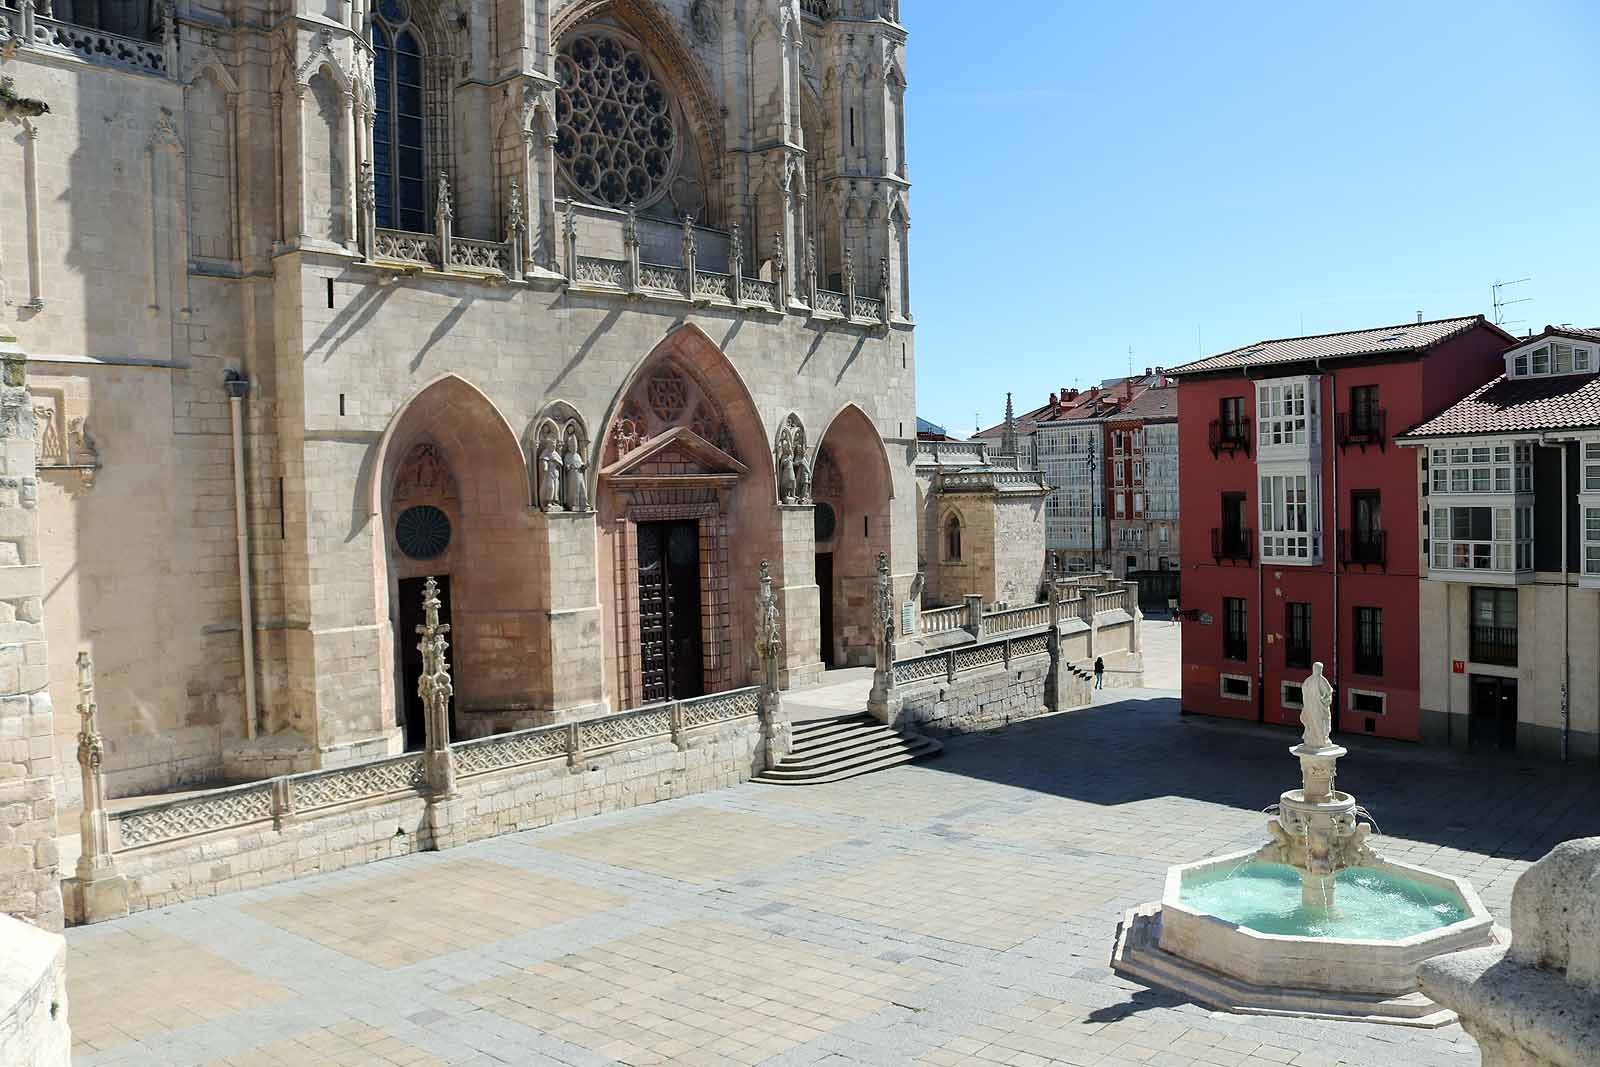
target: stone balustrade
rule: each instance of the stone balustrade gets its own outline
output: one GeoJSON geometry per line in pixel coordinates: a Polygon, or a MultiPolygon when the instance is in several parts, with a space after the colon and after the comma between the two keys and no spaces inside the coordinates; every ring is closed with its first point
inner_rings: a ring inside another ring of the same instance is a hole
{"type": "Polygon", "coordinates": [[[170,78],[177,67],[177,28],[169,20],[163,25],[163,41],[139,40],[52,18],[39,12],[49,9],[33,0],[0,0],[0,46],[14,42],[18,48],[60,58],[69,58],[139,74],[170,78]]]}
{"type": "Polygon", "coordinates": [[[449,785],[430,776],[430,752],[420,752],[210,790],[180,799],[109,813],[110,864],[92,881],[72,877],[64,883],[71,922],[94,922],[198,896],[463,842],[599,811],[746,781],[763,766],[764,725],[761,688],[755,686],[578,721],[448,744],[449,785]],[[104,892],[114,881],[119,893],[104,892]]]}
{"type": "Polygon", "coordinates": [[[1046,492],[1050,489],[1041,472],[998,469],[985,470],[961,470],[941,471],[938,476],[937,492],[988,492],[1023,491],[1046,492]]]}
{"type": "Polygon", "coordinates": [[[967,614],[966,608],[962,605],[937,608],[923,610],[920,615],[920,625],[922,633],[927,634],[943,633],[960,629],[965,625],[967,614]]]}
{"type": "Polygon", "coordinates": [[[1000,634],[1012,631],[1046,626],[1049,622],[1049,608],[1047,602],[1015,608],[986,612],[983,617],[983,629],[985,634],[1000,634]]]}
{"type": "MultiPolygon", "coordinates": [[[[429,790],[423,755],[410,755],[291,775],[214,790],[176,800],[110,813],[113,852],[118,854],[200,835],[284,821],[322,810],[410,794],[422,796],[429,790]]],[[[758,714],[759,688],[750,687],[687,700],[653,705],[609,716],[453,743],[450,747],[460,775],[468,777],[554,759],[577,765],[587,756],[659,737],[678,739],[685,731],[758,714]]]]}
{"type": "Polygon", "coordinates": [[[905,685],[928,679],[954,680],[958,674],[997,665],[1009,666],[1015,660],[1049,653],[1047,634],[1040,633],[1016,638],[1009,637],[953,648],[945,651],[897,661],[893,666],[895,685],[905,685]]]}
{"type": "Polygon", "coordinates": [[[918,465],[929,466],[949,465],[954,466],[985,466],[991,462],[988,446],[984,442],[972,441],[924,441],[918,440],[918,465]]]}

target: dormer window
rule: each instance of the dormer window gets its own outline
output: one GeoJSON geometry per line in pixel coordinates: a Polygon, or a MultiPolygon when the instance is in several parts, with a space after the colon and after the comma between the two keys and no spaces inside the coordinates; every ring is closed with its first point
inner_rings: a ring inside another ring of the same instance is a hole
{"type": "Polygon", "coordinates": [[[1592,373],[1597,369],[1595,349],[1579,344],[1552,341],[1529,351],[1519,352],[1511,358],[1510,367],[1512,377],[1556,375],[1579,373],[1592,373]]]}

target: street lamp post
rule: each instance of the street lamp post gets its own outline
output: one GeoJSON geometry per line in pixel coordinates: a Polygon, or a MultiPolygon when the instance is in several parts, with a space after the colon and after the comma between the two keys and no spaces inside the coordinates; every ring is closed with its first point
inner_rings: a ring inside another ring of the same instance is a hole
{"type": "Polygon", "coordinates": [[[1087,461],[1091,478],[1090,519],[1091,553],[1091,570],[1096,573],[1098,569],[1098,549],[1097,524],[1095,513],[1098,502],[1098,469],[1096,461],[1096,452],[1094,442],[1090,441],[1088,448],[1087,461]]]}

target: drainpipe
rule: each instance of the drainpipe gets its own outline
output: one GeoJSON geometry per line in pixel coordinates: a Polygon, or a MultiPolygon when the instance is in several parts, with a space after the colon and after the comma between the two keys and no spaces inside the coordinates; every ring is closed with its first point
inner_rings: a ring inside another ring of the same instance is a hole
{"type": "MultiPolygon", "coordinates": [[[[1338,557],[1339,509],[1339,490],[1338,469],[1340,448],[1337,439],[1337,390],[1336,371],[1328,372],[1330,385],[1329,425],[1332,430],[1331,465],[1331,526],[1335,535],[1332,565],[1332,684],[1336,700],[1343,704],[1345,700],[1341,684],[1340,665],[1340,620],[1342,612],[1339,593],[1340,581],[1340,561],[1338,557]]],[[[1338,734],[1342,708],[1333,708],[1331,718],[1332,733],[1338,734]]],[[[1319,373],[1324,372],[1320,356],[1315,362],[1319,373]]]]}
{"type": "MultiPolygon", "coordinates": [[[[1265,724],[1265,682],[1264,659],[1266,603],[1264,589],[1264,564],[1260,552],[1261,537],[1263,532],[1260,528],[1260,490],[1259,461],[1260,439],[1257,425],[1252,423],[1250,431],[1254,437],[1255,442],[1252,452],[1252,485],[1257,501],[1255,514],[1257,540],[1253,554],[1258,575],[1257,626],[1258,626],[1256,696],[1258,724],[1265,724]]],[[[1250,396],[1252,417],[1259,418],[1253,392],[1250,396]]],[[[1252,387],[1254,382],[1248,365],[1245,369],[1245,379],[1252,387]]]]}
{"type": "Polygon", "coordinates": [[[231,418],[237,552],[239,575],[242,658],[245,704],[245,731],[247,741],[256,737],[257,706],[253,628],[253,617],[250,554],[245,493],[242,404],[249,391],[249,380],[236,371],[230,369],[225,372],[224,386],[228,394],[231,418]]]}
{"type": "Polygon", "coordinates": [[[1559,449],[1561,461],[1560,483],[1561,489],[1561,563],[1563,598],[1563,679],[1560,707],[1561,713],[1561,736],[1560,755],[1563,763],[1568,762],[1570,739],[1570,600],[1568,506],[1569,497],[1568,476],[1568,444],[1571,439],[1559,439],[1553,445],[1542,431],[1539,440],[1540,447],[1559,449]]]}

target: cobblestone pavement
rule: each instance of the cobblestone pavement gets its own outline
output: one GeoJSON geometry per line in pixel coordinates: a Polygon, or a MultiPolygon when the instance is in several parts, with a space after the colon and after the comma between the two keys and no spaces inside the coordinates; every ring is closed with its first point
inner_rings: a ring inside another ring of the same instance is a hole
{"type": "MultiPolygon", "coordinates": [[[[1180,717],[1172,698],[1122,689],[1090,708],[951,743],[942,758],[832,785],[797,788],[752,785],[185,905],[69,933],[70,1012],[80,1065],[523,1064],[815,1064],[1328,1065],[1475,1066],[1478,1050],[1458,1027],[1432,1030],[1224,1015],[1112,976],[1106,961],[1121,909],[1157,897],[1166,865],[1262,841],[1265,806],[1294,778],[1287,731],[1180,717]]],[[[1469,877],[1503,922],[1514,877],[1558,840],[1600,832],[1600,776],[1355,738],[1340,777],[1381,819],[1389,855],[1469,877]]]]}

